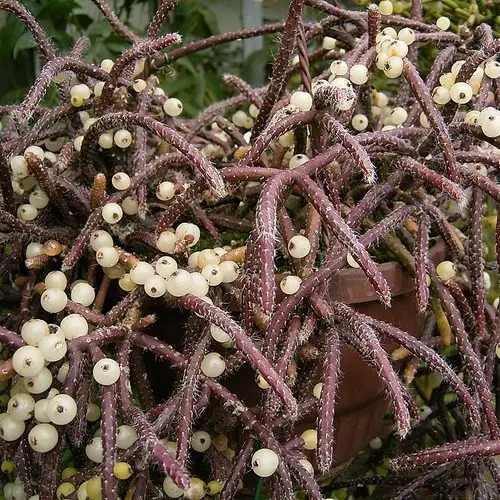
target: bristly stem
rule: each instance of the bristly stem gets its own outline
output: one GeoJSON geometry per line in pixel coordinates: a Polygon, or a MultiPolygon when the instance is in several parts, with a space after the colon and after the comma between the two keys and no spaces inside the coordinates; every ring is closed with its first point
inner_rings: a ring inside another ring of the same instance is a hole
{"type": "Polygon", "coordinates": [[[114,12],[110,5],[104,0],[92,0],[92,1],[102,13],[108,21],[112,27],[114,31],[127,41],[131,43],[137,43],[140,39],[137,35],[132,32],[117,16],[114,12]]]}
{"type": "Polygon", "coordinates": [[[155,13],[150,22],[147,33],[147,37],[151,39],[157,38],[165,21],[170,13],[176,6],[180,0],[161,0],[159,3],[155,13]]]}
{"type": "Polygon", "coordinates": [[[431,126],[436,134],[438,142],[442,150],[448,175],[451,181],[455,182],[459,182],[459,177],[453,145],[448,131],[441,115],[437,109],[428,88],[411,62],[406,57],[403,61],[403,71],[413,93],[425,112],[431,126]]]}
{"type": "Polygon", "coordinates": [[[429,238],[430,220],[429,216],[424,212],[419,213],[418,225],[415,240],[414,260],[415,268],[416,293],[417,303],[417,308],[419,312],[425,312],[427,308],[429,299],[429,288],[427,282],[427,274],[426,269],[428,261],[429,238]]]}
{"type": "Polygon", "coordinates": [[[470,219],[468,241],[468,266],[470,275],[471,287],[472,308],[475,321],[475,332],[477,337],[482,340],[486,339],[486,330],[485,305],[486,295],[484,277],[484,265],[483,246],[482,231],[483,209],[483,192],[478,188],[473,188],[469,215],[470,219]]]}
{"type": "Polygon", "coordinates": [[[297,403],[291,391],[269,362],[256,347],[239,325],[233,320],[222,310],[192,295],[189,294],[181,300],[182,305],[202,317],[210,321],[224,330],[232,339],[235,343],[237,348],[246,356],[255,371],[263,377],[275,391],[285,406],[292,416],[297,415],[297,403]]]}
{"type": "Polygon", "coordinates": [[[37,48],[42,54],[46,61],[53,60],[56,56],[56,51],[49,38],[30,12],[22,5],[22,3],[15,0],[0,0],[0,9],[12,13],[24,23],[33,36],[35,40],[37,48]]]}
{"type": "Polygon", "coordinates": [[[190,436],[193,417],[193,406],[199,380],[200,372],[200,368],[206,348],[210,340],[210,330],[207,326],[204,330],[200,338],[196,344],[195,350],[190,357],[188,364],[184,373],[181,392],[181,400],[178,415],[179,420],[177,434],[177,453],[176,458],[181,467],[185,467],[187,462],[190,443],[190,436]]]}
{"type": "Polygon", "coordinates": [[[334,435],[335,405],[336,405],[340,371],[340,344],[338,331],[335,326],[331,326],[326,333],[325,340],[326,347],[324,352],[322,386],[320,400],[320,406],[318,412],[318,437],[317,460],[320,471],[325,472],[331,469],[335,444],[334,435]]]}
{"type": "Polygon", "coordinates": [[[268,123],[274,104],[280,99],[282,94],[286,87],[287,80],[286,79],[288,66],[296,44],[297,35],[302,16],[303,0],[291,0],[285,25],[283,31],[283,35],[279,52],[273,67],[271,78],[258,116],[253,127],[251,141],[254,142],[268,123]]]}

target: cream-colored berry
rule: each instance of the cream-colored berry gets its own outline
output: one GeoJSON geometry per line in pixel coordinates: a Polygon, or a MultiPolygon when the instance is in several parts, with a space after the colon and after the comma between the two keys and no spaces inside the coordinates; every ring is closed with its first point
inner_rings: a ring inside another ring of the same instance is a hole
{"type": "Polygon", "coordinates": [[[163,106],[164,112],[169,116],[174,117],[178,116],[182,113],[183,109],[183,105],[181,101],[179,99],[175,98],[170,98],[165,101],[165,102],[163,106]]]}
{"type": "Polygon", "coordinates": [[[416,37],[415,32],[410,28],[404,28],[399,31],[398,36],[399,40],[403,41],[404,42],[408,45],[410,45],[415,41],[416,37]]]}
{"type": "Polygon", "coordinates": [[[112,185],[118,190],[125,190],[129,188],[131,184],[131,180],[128,174],[124,172],[118,172],[113,175],[112,180],[112,185]]]}
{"type": "Polygon", "coordinates": [[[436,26],[441,30],[447,30],[450,26],[451,22],[449,18],[444,16],[440,17],[439,17],[436,22],[436,26]]]}
{"type": "Polygon", "coordinates": [[[471,100],[473,92],[472,87],[468,84],[464,82],[459,82],[452,85],[450,89],[450,96],[453,101],[458,104],[465,104],[471,100]]]}
{"type": "Polygon", "coordinates": [[[500,64],[498,61],[492,60],[493,61],[489,61],[485,64],[484,71],[487,77],[494,79],[499,78],[500,76],[500,64]]]}
{"type": "Polygon", "coordinates": [[[383,70],[385,75],[389,78],[395,78],[399,77],[402,73],[403,69],[403,61],[400,57],[392,56],[387,59],[384,64],[383,70]]]}
{"type": "Polygon", "coordinates": [[[454,264],[450,261],[442,261],[441,263],[436,266],[436,272],[441,279],[447,280],[452,278],[457,275],[456,274],[456,269],[454,264]]]}
{"type": "Polygon", "coordinates": [[[112,202],[104,205],[102,209],[102,216],[105,221],[110,224],[116,224],[122,219],[123,215],[123,210],[121,206],[116,203],[112,202]]]}
{"type": "Polygon", "coordinates": [[[451,99],[450,90],[447,88],[443,86],[438,86],[433,89],[432,97],[433,99],[436,104],[444,105],[448,103],[451,99]]]}
{"type": "Polygon", "coordinates": [[[351,67],[349,74],[351,82],[357,85],[365,84],[368,80],[368,68],[364,65],[360,64],[356,64],[351,67]]]}
{"type": "Polygon", "coordinates": [[[368,126],[369,122],[368,123],[368,118],[363,114],[357,114],[352,117],[351,124],[355,131],[361,131],[365,130],[368,126]]]}
{"type": "Polygon", "coordinates": [[[251,462],[253,471],[257,476],[262,477],[268,477],[272,475],[277,470],[279,463],[279,457],[273,450],[265,448],[261,448],[253,454],[251,462]]]}
{"type": "Polygon", "coordinates": [[[114,135],[114,143],[119,147],[123,149],[128,148],[132,143],[133,138],[131,133],[127,130],[123,129],[116,131],[114,135]]]}
{"type": "Polygon", "coordinates": [[[342,76],[348,73],[348,66],[346,62],[341,60],[336,60],[331,63],[330,67],[330,71],[333,75],[338,76],[342,76]]]}
{"type": "Polygon", "coordinates": [[[301,434],[301,438],[303,439],[304,443],[304,448],[310,450],[316,449],[317,447],[318,438],[318,434],[316,430],[314,429],[310,429],[305,431],[301,434]]]}
{"type": "Polygon", "coordinates": [[[393,5],[391,1],[389,0],[383,0],[378,4],[379,12],[383,15],[391,15],[393,12],[393,5]]]}
{"type": "Polygon", "coordinates": [[[307,92],[301,91],[297,91],[292,94],[290,99],[290,103],[298,108],[302,111],[309,111],[312,107],[312,95],[307,92]]]}

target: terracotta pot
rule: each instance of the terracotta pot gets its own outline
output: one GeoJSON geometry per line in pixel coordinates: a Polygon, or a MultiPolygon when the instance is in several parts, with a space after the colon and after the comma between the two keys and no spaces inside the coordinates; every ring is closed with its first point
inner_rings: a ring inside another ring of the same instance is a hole
{"type": "MultiPolygon", "coordinates": [[[[376,371],[372,368],[354,351],[344,346],[341,353],[341,379],[336,410],[337,417],[335,423],[335,464],[340,464],[353,456],[367,445],[370,440],[375,436],[380,428],[388,403],[384,396],[384,389],[376,371]]],[[[342,269],[330,283],[330,299],[350,304],[362,313],[383,321],[388,322],[414,335],[419,333],[424,317],[417,313],[414,290],[414,281],[398,263],[390,262],[378,265],[391,288],[393,300],[390,308],[384,307],[379,301],[376,293],[361,269],[342,269]]],[[[436,265],[445,258],[445,245],[440,241],[430,252],[431,259],[436,265]]],[[[396,345],[385,345],[389,351],[394,349],[396,345]]]]}
{"type": "MultiPolygon", "coordinates": [[[[342,347],[341,356],[341,371],[342,375],[337,402],[335,428],[335,464],[337,465],[349,459],[366,446],[379,430],[388,404],[384,396],[383,387],[377,374],[356,352],[347,347],[342,347]]],[[[335,301],[341,301],[354,307],[361,312],[399,327],[414,335],[418,333],[422,325],[423,317],[417,314],[414,293],[414,281],[398,263],[392,262],[378,265],[390,286],[393,296],[392,307],[386,308],[381,305],[375,292],[361,269],[342,269],[330,283],[330,298],[335,301]]],[[[256,384],[254,371],[249,366],[244,366],[234,375],[225,380],[224,384],[251,408],[258,403],[262,393],[256,384]]],[[[179,311],[155,309],[160,318],[150,333],[167,341],[177,348],[182,348],[182,336],[168,335],[168,340],[164,334],[166,324],[170,333],[173,328],[179,331],[185,328],[186,314],[179,311]]],[[[146,364],[155,395],[159,402],[170,396],[173,386],[173,373],[165,369],[163,364],[157,363],[153,356],[146,356],[146,364]]],[[[440,241],[429,253],[434,264],[442,261],[445,255],[444,245],[440,241]]],[[[296,425],[297,433],[314,426],[316,415],[310,415],[296,425]]],[[[389,351],[397,347],[391,344],[385,346],[389,351]]]]}

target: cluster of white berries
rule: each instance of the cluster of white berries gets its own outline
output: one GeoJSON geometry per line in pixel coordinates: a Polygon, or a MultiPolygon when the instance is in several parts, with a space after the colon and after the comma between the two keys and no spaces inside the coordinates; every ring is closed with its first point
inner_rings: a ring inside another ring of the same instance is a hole
{"type": "MultiPolygon", "coordinates": [[[[190,477],[190,483],[187,489],[184,490],[176,485],[170,476],[166,476],[163,483],[163,490],[168,498],[178,498],[182,497],[191,499],[200,500],[205,497],[207,493],[211,496],[215,495],[220,492],[223,486],[222,482],[214,480],[206,484],[200,479],[196,477],[190,477]]],[[[234,460],[235,454],[235,450],[230,447],[228,437],[224,435],[211,436],[208,432],[201,430],[196,430],[191,437],[190,443],[193,450],[200,453],[204,453],[212,446],[230,461],[234,460]]],[[[160,441],[165,445],[168,454],[174,459],[177,451],[177,442],[169,440],[165,438],[160,441]]]]}
{"type": "MultiPolygon", "coordinates": [[[[311,247],[309,239],[302,235],[296,235],[289,240],[288,247],[288,251],[291,257],[299,259],[306,257],[310,253],[311,247]]],[[[280,290],[287,295],[294,295],[298,290],[302,281],[299,276],[291,275],[286,275],[280,282],[280,290]]]]}
{"type": "Polygon", "coordinates": [[[409,47],[415,40],[415,34],[413,30],[409,28],[404,28],[397,32],[393,27],[386,27],[376,36],[376,49],[377,55],[375,60],[377,68],[383,71],[386,77],[393,79],[398,77],[402,74],[403,68],[403,59],[408,53],[409,47]]]}
{"type": "Polygon", "coordinates": [[[29,222],[34,220],[38,215],[39,211],[45,208],[49,202],[49,198],[45,192],[40,187],[35,177],[30,175],[28,164],[26,160],[26,155],[30,153],[41,159],[42,161],[47,160],[53,163],[57,160],[56,155],[49,151],[44,151],[40,146],[30,146],[25,150],[23,155],[17,155],[10,158],[10,164],[12,175],[12,184],[15,192],[22,195],[26,192],[30,192],[29,197],[29,203],[23,203],[17,209],[17,217],[24,222],[29,222]]]}
{"type": "MultiPolygon", "coordinates": [[[[207,296],[210,288],[225,283],[231,283],[237,279],[240,271],[238,265],[232,261],[221,261],[221,257],[228,251],[220,247],[206,249],[191,254],[188,261],[188,266],[192,271],[179,268],[178,262],[171,255],[184,252],[197,243],[200,237],[200,229],[193,223],[180,223],[174,231],[165,231],[160,234],[157,240],[157,248],[161,251],[170,255],[161,257],[152,264],[145,261],[139,261],[132,267],[128,273],[122,272],[119,277],[119,286],[125,291],[129,292],[139,285],[143,286],[147,295],[154,298],[159,298],[167,293],[174,297],[182,297],[190,293],[205,300],[210,300],[207,296]]],[[[91,233],[90,244],[96,253],[96,260],[111,276],[110,269],[118,265],[120,256],[109,233],[103,230],[98,230],[91,233]]],[[[105,219],[114,220],[120,218],[121,208],[116,204],[106,215],[105,219]]],[[[82,302],[82,298],[78,296],[78,302],[86,306],[91,304],[82,302]]],[[[103,209],[103,217],[104,211],[111,204],[107,204],[103,209]]],[[[72,290],[72,300],[76,301],[73,296],[72,290]]]]}
{"type": "Polygon", "coordinates": [[[472,111],[467,114],[464,121],[471,123],[475,123],[480,126],[483,133],[486,137],[493,138],[500,137],[500,111],[492,107],[487,107],[480,111],[472,111]]]}

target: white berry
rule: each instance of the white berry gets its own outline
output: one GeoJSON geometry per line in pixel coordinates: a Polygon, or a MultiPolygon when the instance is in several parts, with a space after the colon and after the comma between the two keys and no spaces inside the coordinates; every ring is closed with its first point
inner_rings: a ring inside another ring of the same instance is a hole
{"type": "Polygon", "coordinates": [[[162,277],[166,279],[174,272],[178,269],[178,265],[176,260],[169,256],[162,256],[156,263],[155,268],[157,273],[162,277]]]}
{"type": "Polygon", "coordinates": [[[252,464],[252,468],[255,474],[260,477],[268,477],[272,475],[277,470],[279,463],[279,457],[272,449],[262,448],[253,454],[251,462],[252,464]]]}
{"type": "Polygon", "coordinates": [[[128,130],[122,129],[117,131],[116,131],[113,138],[114,139],[114,143],[119,147],[123,149],[128,148],[132,143],[132,135],[128,130]]]}
{"type": "Polygon", "coordinates": [[[77,411],[77,405],[75,400],[71,396],[64,394],[58,394],[48,401],[47,414],[52,422],[57,425],[65,425],[72,421],[76,417],[77,411]]]}
{"type": "Polygon", "coordinates": [[[197,272],[192,272],[194,273],[190,273],[191,278],[191,282],[190,293],[200,298],[204,297],[208,294],[209,290],[209,284],[206,278],[201,273],[197,272]]]}
{"type": "Polygon", "coordinates": [[[432,97],[435,103],[438,104],[442,105],[446,104],[450,101],[451,97],[449,89],[443,86],[438,86],[433,89],[432,97]]]}
{"type": "Polygon", "coordinates": [[[351,67],[349,75],[352,83],[359,85],[365,84],[368,80],[368,69],[365,65],[357,64],[351,67]]]}
{"type": "Polygon", "coordinates": [[[302,165],[308,161],[309,161],[309,157],[303,154],[296,154],[290,158],[289,165],[289,169],[294,169],[302,165]]]}
{"type": "Polygon", "coordinates": [[[205,452],[210,447],[211,443],[211,439],[210,434],[204,431],[196,431],[191,438],[191,445],[194,450],[200,452],[205,452]]]}
{"type": "Polygon", "coordinates": [[[292,94],[290,99],[290,103],[298,108],[302,111],[309,111],[312,107],[312,97],[310,93],[302,91],[297,91],[292,94]]]}
{"type": "Polygon", "coordinates": [[[93,462],[97,463],[101,463],[103,459],[102,441],[100,437],[94,437],[85,448],[85,452],[88,458],[93,462]]]}
{"type": "Polygon", "coordinates": [[[166,114],[173,117],[179,116],[182,113],[183,109],[183,105],[181,101],[179,99],[175,98],[170,98],[165,101],[163,108],[166,114]]]}
{"type": "Polygon", "coordinates": [[[167,284],[165,279],[159,275],[155,275],[147,280],[144,285],[144,289],[147,295],[151,297],[156,298],[163,296],[166,292],[167,288],[167,284]]]}
{"type": "Polygon", "coordinates": [[[368,125],[368,118],[363,114],[358,114],[354,115],[351,121],[352,127],[357,131],[362,131],[366,129],[368,125]]]}
{"type": "Polygon", "coordinates": [[[30,346],[22,346],[13,353],[12,360],[14,370],[20,375],[26,377],[37,375],[44,368],[44,358],[41,352],[36,347],[30,346]]]}
{"type": "Polygon", "coordinates": [[[176,189],[175,188],[175,184],[169,181],[164,181],[159,183],[156,190],[156,194],[157,198],[163,201],[168,201],[174,197],[176,189]]]}
{"type": "Polygon", "coordinates": [[[399,31],[398,36],[399,40],[403,41],[404,42],[408,45],[412,44],[415,40],[416,38],[415,33],[412,29],[408,28],[404,28],[399,31]]]}
{"type": "Polygon", "coordinates": [[[38,210],[33,205],[29,204],[23,204],[18,207],[17,212],[17,217],[21,220],[25,222],[28,222],[33,220],[37,217],[38,213],[38,210]]]}
{"type": "Polygon", "coordinates": [[[12,397],[9,401],[7,407],[7,412],[11,417],[15,419],[24,421],[29,419],[33,416],[33,412],[35,407],[35,401],[33,397],[29,394],[23,393],[19,393],[12,397]]]}
{"type": "Polygon", "coordinates": [[[113,359],[109,358],[103,358],[97,362],[94,366],[93,371],[93,376],[97,383],[104,385],[112,385],[119,379],[120,375],[120,367],[118,363],[113,359]]]}
{"type": "Polygon", "coordinates": [[[403,69],[403,61],[400,57],[392,56],[387,59],[384,64],[383,69],[385,75],[389,78],[395,78],[399,77],[402,73],[403,69]]]}
{"type": "Polygon", "coordinates": [[[66,341],[64,337],[59,335],[49,335],[40,340],[38,348],[46,360],[50,362],[54,362],[59,360],[63,358],[67,351],[67,345],[66,341]]]}
{"type": "Polygon", "coordinates": [[[97,230],[91,233],[90,240],[90,245],[94,251],[96,251],[104,247],[112,247],[114,243],[112,238],[110,234],[103,230],[97,230]]]}
{"type": "Polygon", "coordinates": [[[201,371],[208,377],[218,377],[224,372],[226,365],[224,358],[218,353],[214,352],[207,354],[204,358],[201,365],[201,371]]]}
{"type": "Polygon", "coordinates": [[[450,96],[453,101],[458,104],[464,104],[470,101],[472,97],[472,89],[470,85],[466,83],[462,82],[458,82],[453,85],[450,90],[450,96]]]}
{"type": "Polygon", "coordinates": [[[10,159],[10,165],[12,172],[13,176],[18,179],[22,179],[27,177],[29,175],[29,171],[27,163],[25,158],[21,155],[17,155],[10,159]]]}
{"type": "Polygon", "coordinates": [[[31,346],[38,346],[39,342],[44,336],[49,335],[49,331],[47,323],[43,320],[37,319],[31,319],[23,324],[21,331],[21,336],[26,343],[31,346]]]}
{"type": "Polygon", "coordinates": [[[87,321],[84,317],[79,314],[74,313],[69,315],[62,319],[60,325],[62,329],[67,340],[72,340],[84,336],[88,333],[89,326],[87,321]]]}
{"type": "Polygon", "coordinates": [[[222,283],[223,278],[223,274],[218,265],[212,264],[203,267],[201,272],[207,281],[210,286],[216,286],[222,283]]]}
{"type": "Polygon", "coordinates": [[[447,30],[450,26],[451,22],[449,18],[444,16],[440,17],[439,17],[436,22],[436,26],[441,30],[447,30]]]}
{"type": "Polygon", "coordinates": [[[308,238],[302,235],[296,235],[291,238],[288,244],[288,250],[290,254],[294,258],[302,258],[308,255],[311,249],[311,245],[308,238]]]}
{"type": "Polygon", "coordinates": [[[23,434],[25,430],[25,424],[23,420],[18,420],[7,414],[5,414],[0,421],[0,436],[3,440],[8,441],[15,441],[20,438],[23,434]]]}
{"type": "Polygon", "coordinates": [[[57,288],[63,290],[67,287],[67,280],[66,276],[63,272],[59,271],[50,271],[46,276],[44,282],[47,288],[57,288]]]}
{"type": "Polygon", "coordinates": [[[489,61],[485,64],[484,71],[487,77],[494,79],[499,78],[500,76],[500,64],[498,61],[492,60],[493,61],[489,61]]]}
{"type": "Polygon", "coordinates": [[[71,301],[81,304],[86,307],[90,306],[93,302],[95,298],[95,291],[93,287],[87,283],[82,282],[75,285],[71,290],[71,301]]]}
{"type": "Polygon", "coordinates": [[[178,240],[176,234],[171,231],[163,231],[160,235],[156,242],[157,247],[160,251],[171,254],[175,253],[175,245],[178,240]]]}
{"type": "Polygon", "coordinates": [[[110,224],[116,224],[122,219],[123,215],[123,211],[120,205],[116,203],[111,202],[104,205],[102,209],[102,216],[104,220],[110,224]]]}
{"type": "Polygon", "coordinates": [[[112,185],[118,190],[125,190],[129,188],[131,184],[131,180],[129,176],[129,175],[124,172],[119,172],[115,174],[114,174],[112,178],[112,185]]]}
{"type": "Polygon", "coordinates": [[[139,202],[136,196],[132,195],[133,196],[128,196],[124,198],[121,204],[124,213],[131,216],[136,215],[139,211],[139,202]]]}
{"type": "Polygon", "coordinates": [[[297,276],[289,275],[281,280],[280,284],[280,288],[282,292],[288,295],[293,295],[299,290],[302,280],[297,276]]]}
{"type": "Polygon", "coordinates": [[[348,71],[348,66],[346,62],[341,60],[336,60],[338,61],[333,61],[330,66],[330,71],[333,75],[337,76],[341,76],[345,75],[348,71]]]}
{"type": "Polygon", "coordinates": [[[144,261],[139,261],[130,271],[130,276],[136,284],[144,285],[148,280],[154,276],[155,271],[152,265],[144,261]]]}
{"type": "Polygon", "coordinates": [[[128,449],[138,438],[137,434],[133,427],[126,425],[122,425],[117,428],[116,435],[116,443],[118,448],[123,449],[128,449]]]}
{"type": "Polygon", "coordinates": [[[230,336],[223,330],[219,327],[214,324],[210,324],[210,331],[212,338],[216,341],[220,343],[226,343],[231,341],[232,340],[230,336]]]}
{"type": "Polygon", "coordinates": [[[119,260],[119,254],[115,247],[111,246],[107,246],[99,249],[96,253],[96,259],[99,264],[103,267],[107,268],[115,266],[119,260]]]}
{"type": "Polygon", "coordinates": [[[224,261],[219,264],[219,268],[222,273],[222,283],[231,283],[235,281],[238,277],[240,272],[238,264],[232,261],[224,261]]]}

